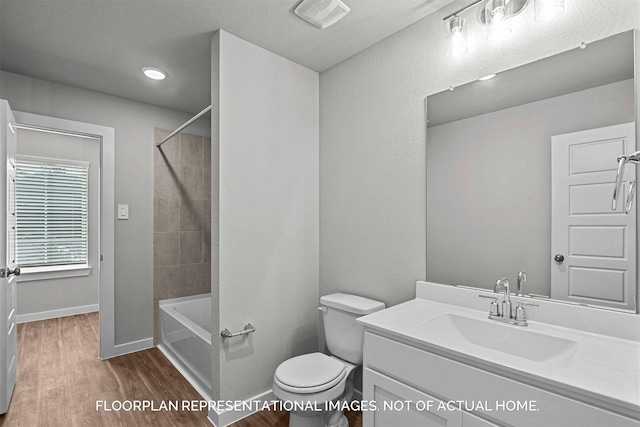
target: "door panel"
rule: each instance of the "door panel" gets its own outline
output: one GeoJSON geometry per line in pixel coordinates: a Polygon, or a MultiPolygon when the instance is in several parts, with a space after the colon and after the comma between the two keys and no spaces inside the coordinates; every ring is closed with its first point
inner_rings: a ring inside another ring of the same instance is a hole
{"type": "MultiPolygon", "coordinates": [[[[617,156],[635,151],[635,123],[628,123],[552,137],[552,210],[551,298],[632,310],[636,310],[637,262],[636,231],[637,210],[633,209],[629,215],[623,214],[624,203],[619,203],[616,211],[611,211],[611,202],[617,169],[617,156]],[[553,261],[555,254],[561,254],[565,257],[563,262],[553,261]]],[[[625,170],[623,195],[627,193],[630,180],[636,180],[636,167],[625,170]]]]}
{"type": "Polygon", "coordinates": [[[626,271],[620,270],[593,268],[577,267],[569,267],[569,297],[584,298],[588,298],[624,303],[625,297],[626,271]]]}
{"type": "MultiPolygon", "coordinates": [[[[574,216],[579,215],[604,215],[609,216],[617,214],[623,216],[623,203],[619,204],[615,212],[611,212],[611,204],[612,190],[615,180],[615,175],[611,182],[587,184],[573,185],[569,186],[569,214],[574,216]]],[[[625,183],[623,194],[627,193],[628,187],[625,183]]]]}
{"type": "Polygon", "coordinates": [[[569,226],[569,238],[569,254],[573,256],[595,256],[615,258],[625,258],[625,241],[626,227],[622,226],[611,226],[607,227],[595,226],[569,226]]]}

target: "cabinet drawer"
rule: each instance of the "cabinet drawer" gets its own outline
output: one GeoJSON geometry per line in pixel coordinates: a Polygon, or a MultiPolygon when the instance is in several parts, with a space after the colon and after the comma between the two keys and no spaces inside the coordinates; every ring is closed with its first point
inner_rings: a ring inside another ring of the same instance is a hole
{"type": "Polygon", "coordinates": [[[438,410],[441,401],[414,388],[365,367],[364,371],[363,392],[366,401],[376,401],[376,411],[363,411],[363,425],[369,427],[413,427],[417,426],[426,427],[463,427],[463,416],[462,411],[456,411],[438,410]]]}
{"type": "Polygon", "coordinates": [[[482,418],[501,424],[517,426],[592,426],[597,427],[640,426],[638,421],[524,384],[430,353],[426,351],[366,332],[364,344],[364,367],[380,372],[439,399],[465,402],[463,409],[480,414],[482,418]]]}

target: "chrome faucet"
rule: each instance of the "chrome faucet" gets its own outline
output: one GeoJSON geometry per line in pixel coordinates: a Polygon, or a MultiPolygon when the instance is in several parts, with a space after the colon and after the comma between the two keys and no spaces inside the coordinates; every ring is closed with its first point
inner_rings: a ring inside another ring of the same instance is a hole
{"type": "Polygon", "coordinates": [[[523,296],[522,290],[523,291],[524,284],[527,280],[527,276],[525,272],[521,271],[518,273],[517,282],[517,290],[516,295],[519,296],[523,296]]]}
{"type": "Polygon", "coordinates": [[[507,278],[500,278],[496,283],[494,289],[494,293],[499,293],[502,287],[504,291],[504,298],[502,304],[502,314],[501,314],[503,318],[511,318],[512,316],[511,304],[509,291],[509,282],[507,278]]]}
{"type": "MultiPolygon", "coordinates": [[[[502,289],[504,292],[504,298],[502,304],[502,310],[500,311],[497,301],[498,297],[487,295],[479,295],[480,298],[487,298],[493,300],[490,305],[489,319],[495,320],[519,326],[527,326],[528,324],[525,310],[523,305],[539,307],[535,304],[523,302],[516,302],[517,306],[515,310],[515,315],[512,314],[512,305],[509,292],[509,281],[505,278],[501,278],[496,283],[494,289],[494,293],[499,293],[502,289]]],[[[526,274],[522,272],[521,273],[524,277],[523,281],[526,280],[526,274]]],[[[520,286],[520,273],[518,279],[518,283],[520,286]]]]}

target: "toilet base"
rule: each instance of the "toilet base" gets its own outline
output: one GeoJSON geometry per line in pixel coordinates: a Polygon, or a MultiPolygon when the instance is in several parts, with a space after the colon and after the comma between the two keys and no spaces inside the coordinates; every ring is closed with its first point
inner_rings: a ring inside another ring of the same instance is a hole
{"type": "Polygon", "coordinates": [[[299,413],[290,412],[289,427],[349,427],[349,423],[345,415],[341,413],[342,415],[337,424],[327,424],[327,420],[334,417],[326,417],[330,414],[317,413],[312,415],[306,412],[304,416],[299,413]]]}
{"type": "Polygon", "coordinates": [[[344,414],[343,413],[338,423],[332,425],[326,424],[326,427],[349,427],[349,423],[348,420],[344,414]]]}
{"type": "Polygon", "coordinates": [[[289,427],[325,427],[325,418],[323,413],[316,413],[312,415],[311,413],[302,413],[305,415],[301,415],[297,413],[290,412],[289,427]]]}

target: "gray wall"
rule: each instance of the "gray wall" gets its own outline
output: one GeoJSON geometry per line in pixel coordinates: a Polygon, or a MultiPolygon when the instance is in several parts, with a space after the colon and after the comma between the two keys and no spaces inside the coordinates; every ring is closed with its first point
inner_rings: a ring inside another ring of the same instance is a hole
{"type": "Polygon", "coordinates": [[[219,76],[214,74],[213,86],[219,86],[219,326],[240,331],[248,321],[257,328],[247,339],[237,338],[221,341],[219,373],[221,399],[246,399],[271,389],[273,374],[279,363],[290,357],[317,350],[318,292],[318,214],[318,86],[319,82],[317,73],[222,31],[219,35],[219,76]]]}
{"type": "MultiPolygon", "coordinates": [[[[115,344],[121,344],[153,337],[153,160],[154,153],[153,136],[154,127],[174,129],[189,119],[192,115],[142,103],[11,73],[0,71],[0,98],[7,99],[14,110],[107,126],[115,128],[115,204],[129,204],[130,219],[117,221],[115,227],[115,344]]],[[[201,120],[190,127],[189,132],[206,136],[209,134],[209,121],[201,120]]]]}
{"type": "Polygon", "coordinates": [[[427,281],[493,288],[496,279],[505,276],[515,283],[517,271],[526,271],[528,277],[525,292],[550,296],[551,214],[551,136],[635,121],[634,100],[634,80],[624,81],[428,128],[427,135],[427,281]]]}
{"type": "Polygon", "coordinates": [[[18,315],[98,304],[100,279],[99,268],[99,211],[100,189],[100,144],[98,140],[29,130],[19,129],[17,151],[18,155],[24,155],[89,162],[88,234],[89,238],[89,255],[88,264],[93,267],[88,276],[51,279],[32,281],[24,281],[22,276],[18,276],[18,315]]]}
{"type": "Polygon", "coordinates": [[[442,17],[469,3],[457,1],[428,17],[404,29],[321,74],[320,81],[320,166],[320,295],[340,290],[376,298],[392,305],[414,297],[415,281],[426,278],[426,133],[424,100],[426,96],[497,71],[508,69],[576,47],[583,41],[591,41],[640,26],[640,4],[634,0],[617,0],[604,6],[598,1],[573,1],[560,22],[540,23],[534,21],[532,6],[517,17],[518,31],[498,46],[486,41],[485,28],[469,18],[469,38],[477,41],[463,58],[455,60],[446,56],[446,30],[442,17]]]}

